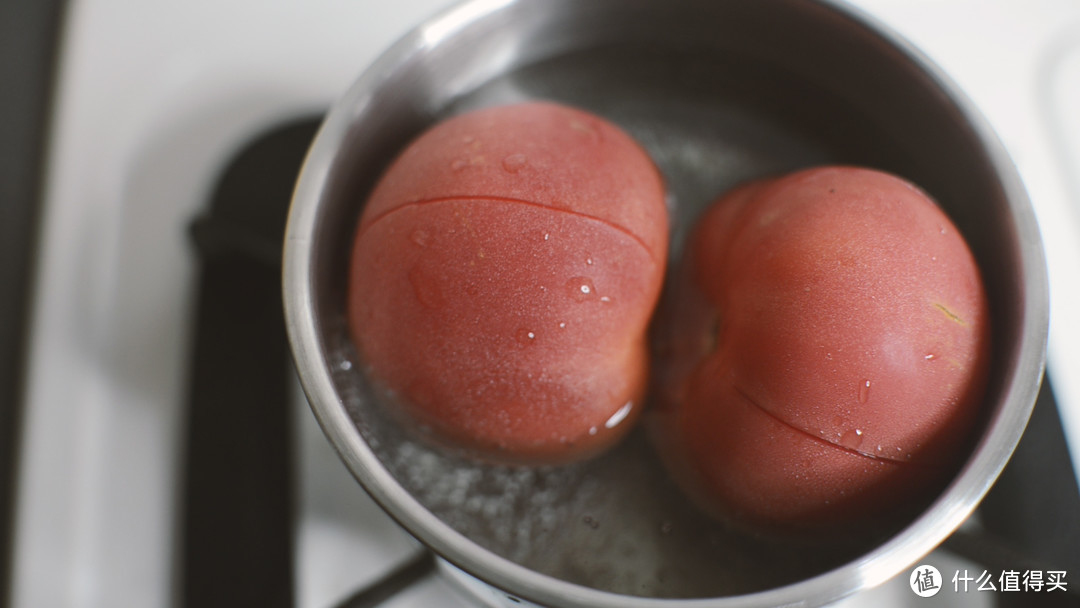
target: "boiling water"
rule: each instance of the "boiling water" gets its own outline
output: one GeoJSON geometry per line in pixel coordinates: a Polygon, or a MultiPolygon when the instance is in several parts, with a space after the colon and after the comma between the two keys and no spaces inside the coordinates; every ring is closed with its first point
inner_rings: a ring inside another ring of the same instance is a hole
{"type": "Polygon", "coordinates": [[[358,428],[385,467],[419,503],[465,537],[496,554],[531,569],[573,583],[622,594],[668,598],[725,596],[761,590],[797,581],[845,563],[878,544],[892,529],[808,540],[761,536],[732,527],[697,510],[670,478],[641,428],[636,429],[617,448],[591,461],[561,466],[530,467],[482,464],[431,442],[387,407],[393,401],[365,379],[351,346],[343,341],[335,356],[344,403],[358,428]]]}

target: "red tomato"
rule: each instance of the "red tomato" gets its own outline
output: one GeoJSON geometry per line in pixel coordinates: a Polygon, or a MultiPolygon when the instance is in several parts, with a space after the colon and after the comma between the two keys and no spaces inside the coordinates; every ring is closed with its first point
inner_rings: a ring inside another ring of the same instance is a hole
{"type": "Polygon", "coordinates": [[[348,309],[351,333],[373,377],[397,395],[400,406],[433,435],[488,459],[519,462],[562,462],[596,454],[622,437],[638,415],[649,368],[645,332],[659,294],[666,258],[668,229],[662,178],[644,150],[616,126],[594,115],[552,103],[529,103],[478,110],[441,122],[415,140],[387,170],[366,205],[356,234],[349,280],[348,309]]]}
{"type": "Polygon", "coordinates": [[[984,389],[989,356],[989,310],[978,268],[961,234],[932,200],[911,184],[889,174],[857,168],[827,166],[743,186],[714,203],[697,226],[686,255],[681,298],[667,323],[671,358],[663,373],[663,407],[658,414],[661,444],[676,472],[709,507],[746,522],[782,527],[807,527],[865,519],[918,499],[944,479],[962,457],[984,389]]]}

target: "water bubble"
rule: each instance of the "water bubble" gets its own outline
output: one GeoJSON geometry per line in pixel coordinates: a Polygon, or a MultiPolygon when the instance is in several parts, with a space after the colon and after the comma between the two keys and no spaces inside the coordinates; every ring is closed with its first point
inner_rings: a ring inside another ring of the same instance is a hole
{"type": "Polygon", "coordinates": [[[456,172],[460,171],[466,168],[469,164],[468,160],[460,159],[456,159],[451,162],[450,169],[456,172]]]}
{"type": "Polygon", "coordinates": [[[568,324],[564,321],[559,323],[559,328],[565,329],[567,325],[568,324]]]}
{"type": "Polygon", "coordinates": [[[545,233],[543,236],[543,240],[548,241],[550,238],[550,233],[545,233]]]}
{"type": "Polygon", "coordinates": [[[591,528],[596,530],[599,526],[599,521],[587,515],[583,517],[583,522],[591,528]]]}
{"type": "Polygon", "coordinates": [[[870,379],[865,379],[859,384],[858,395],[858,399],[859,403],[866,403],[868,400],[870,391],[871,383],[870,379]]]}
{"type": "Polygon", "coordinates": [[[430,233],[428,231],[421,229],[416,229],[410,236],[410,240],[415,244],[421,247],[426,247],[430,243],[431,237],[430,233]]]}
{"type": "Polygon", "coordinates": [[[660,530],[662,534],[666,535],[671,533],[675,525],[670,521],[663,521],[660,527],[660,530]]]}
{"type": "Polygon", "coordinates": [[[590,257],[589,256],[586,260],[586,264],[589,265],[593,265],[593,259],[590,257]]]}
{"type": "Polygon", "coordinates": [[[512,173],[516,173],[526,166],[528,161],[524,154],[516,153],[506,156],[501,163],[505,171],[512,173]]]}
{"type": "Polygon", "coordinates": [[[598,432],[598,428],[595,426],[593,426],[589,428],[588,433],[590,436],[595,436],[598,432]]]}
{"type": "Polygon", "coordinates": [[[352,369],[353,366],[350,360],[344,360],[339,363],[339,368],[344,371],[348,371],[352,369]]]}

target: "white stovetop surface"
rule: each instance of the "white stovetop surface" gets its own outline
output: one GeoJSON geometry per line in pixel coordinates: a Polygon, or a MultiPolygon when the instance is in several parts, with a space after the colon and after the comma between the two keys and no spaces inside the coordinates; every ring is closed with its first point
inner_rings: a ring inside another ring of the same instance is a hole
{"type": "MultiPolygon", "coordinates": [[[[183,229],[205,202],[217,170],[252,136],[282,119],[325,109],[374,56],[410,27],[447,4],[448,0],[309,0],[305,1],[201,0],[162,4],[130,0],[75,0],[70,3],[53,126],[31,341],[16,523],[13,607],[162,607],[172,605],[179,425],[195,267],[183,229]]],[[[1080,67],[1080,2],[1065,0],[860,0],[854,2],[904,34],[952,75],[989,118],[1017,162],[1036,207],[1048,255],[1052,298],[1050,369],[1072,446],[1080,446],[1080,293],[1080,67]]],[[[359,490],[329,449],[302,403],[295,413],[302,422],[301,509],[305,515],[298,531],[298,606],[325,607],[417,548],[359,490]]],[[[388,608],[465,605],[448,596],[444,582],[434,578],[387,603],[388,608]]],[[[912,598],[905,579],[843,602],[843,607],[903,605],[912,598]]],[[[978,597],[941,593],[935,601],[980,605],[978,597]]]]}

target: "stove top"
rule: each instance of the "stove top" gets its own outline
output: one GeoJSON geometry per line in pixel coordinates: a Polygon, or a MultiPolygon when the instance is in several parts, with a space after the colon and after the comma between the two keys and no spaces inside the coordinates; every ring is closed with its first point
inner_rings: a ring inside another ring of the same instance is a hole
{"type": "MultiPolygon", "coordinates": [[[[271,3],[200,0],[164,7],[128,0],[81,0],[68,5],[52,125],[22,420],[10,603],[13,607],[62,606],[374,606],[396,608],[471,605],[431,572],[421,547],[375,506],[351,478],[318,429],[291,371],[280,314],[279,244],[292,181],[323,112],[371,60],[404,31],[448,4],[443,0],[271,3]]],[[[1028,431],[1013,460],[972,521],[926,559],[945,574],[944,590],[924,604],[947,606],[1031,605],[1036,595],[953,591],[952,573],[1063,571],[1080,578],[1080,500],[1075,472],[1080,462],[1080,319],[1070,314],[1080,303],[1080,114],[1080,6],[1071,0],[993,1],[953,0],[861,0],[854,3],[909,38],[955,78],[992,122],[1020,169],[1043,231],[1049,266],[1052,308],[1048,377],[1028,431]]],[[[913,600],[907,580],[898,580],[843,601],[841,606],[903,606],[913,600]]]]}

